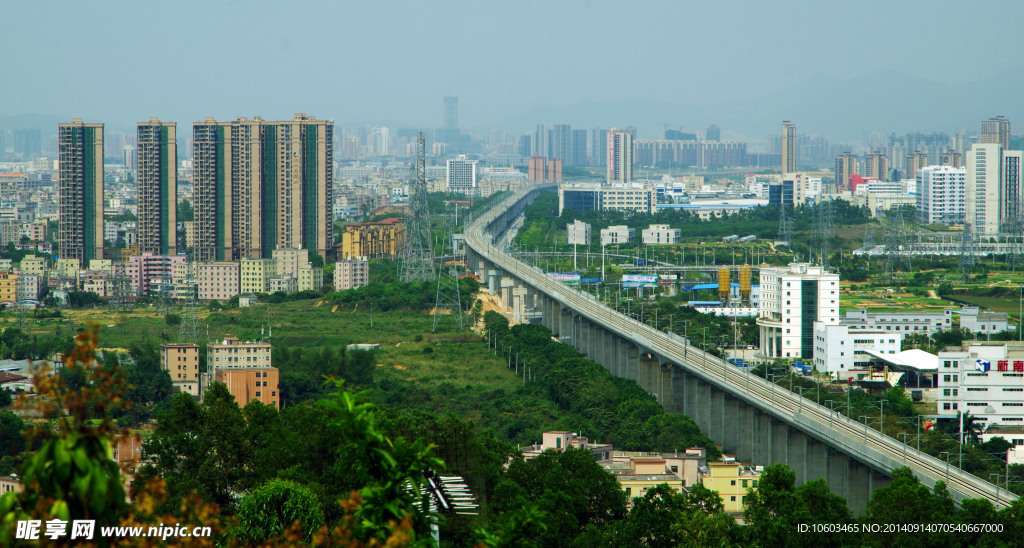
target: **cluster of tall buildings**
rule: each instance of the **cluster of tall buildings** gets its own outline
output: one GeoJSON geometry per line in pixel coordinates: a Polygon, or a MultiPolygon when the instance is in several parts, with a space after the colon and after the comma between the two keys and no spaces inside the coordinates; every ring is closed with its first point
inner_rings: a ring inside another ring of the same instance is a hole
{"type": "Polygon", "coordinates": [[[962,157],[962,165],[957,165],[960,159],[952,152],[945,154],[943,165],[916,165],[917,193],[917,217],[921,223],[964,224],[974,237],[989,238],[1003,234],[1019,232],[1024,221],[1022,206],[1024,195],[1021,183],[1021,165],[1024,153],[1010,148],[1010,121],[1001,116],[983,121],[977,142],[970,145],[962,157]]]}
{"type": "MultiPolygon", "coordinates": [[[[333,123],[297,113],[291,121],[266,121],[259,117],[223,122],[209,118],[193,125],[194,256],[199,261],[269,258],[275,248],[306,249],[325,258],[332,251],[333,123]]],[[[104,154],[103,123],[86,123],[78,119],[59,125],[59,240],[61,257],[79,260],[84,267],[91,259],[103,259],[104,222],[103,164],[104,154]]],[[[138,183],[138,243],[140,251],[161,255],[178,254],[176,239],[177,212],[177,124],[153,119],[137,125],[137,146],[133,152],[138,183]]]]}

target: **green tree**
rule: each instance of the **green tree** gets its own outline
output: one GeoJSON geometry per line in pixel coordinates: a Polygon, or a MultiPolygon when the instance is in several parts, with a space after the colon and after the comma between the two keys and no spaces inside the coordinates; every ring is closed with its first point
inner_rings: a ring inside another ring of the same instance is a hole
{"type": "Polygon", "coordinates": [[[177,221],[181,222],[194,221],[194,212],[192,204],[188,199],[181,199],[177,205],[177,221]]]}
{"type": "Polygon", "coordinates": [[[0,456],[15,456],[21,453],[25,448],[25,440],[22,431],[24,427],[24,421],[13,412],[9,410],[0,410],[0,456]]]}
{"type": "Polygon", "coordinates": [[[341,390],[342,381],[335,381],[337,390],[319,404],[335,414],[329,424],[339,430],[337,448],[338,461],[335,466],[359,485],[364,486],[358,492],[361,502],[354,514],[358,525],[354,533],[355,537],[368,542],[371,538],[383,543],[393,530],[388,524],[411,520],[416,531],[425,532],[434,518],[420,509],[426,501],[411,495],[409,487],[419,490],[425,483],[424,470],[440,470],[445,463],[432,455],[433,446],[420,439],[411,442],[401,437],[393,439],[385,435],[377,427],[375,406],[365,401],[365,392],[355,394],[341,390]]]}
{"type": "MultiPolygon", "coordinates": [[[[548,514],[547,530],[534,540],[544,546],[562,546],[592,523],[599,528],[607,527],[626,516],[626,497],[615,478],[598,464],[589,449],[568,447],[564,451],[548,450],[528,461],[518,458],[511,463],[505,476],[497,485],[492,509],[499,514],[505,514],[532,502],[542,511],[548,514]]],[[[499,517],[497,521],[501,523],[504,517],[499,517]]]]}
{"type": "Polygon", "coordinates": [[[317,498],[309,488],[287,480],[273,479],[244,496],[238,503],[237,515],[240,525],[233,532],[236,539],[249,543],[259,543],[281,535],[294,523],[298,522],[304,540],[308,542],[312,540],[313,533],[324,525],[324,516],[317,498]]]}
{"type": "Polygon", "coordinates": [[[750,541],[761,546],[814,546],[841,545],[850,541],[850,535],[846,533],[797,533],[798,524],[811,524],[822,523],[841,524],[848,523],[853,519],[843,498],[831,493],[825,481],[819,478],[795,488],[795,473],[784,464],[775,464],[765,468],[760,477],[757,489],[750,488],[747,497],[747,506],[744,512],[744,517],[749,526],[750,541]]]}

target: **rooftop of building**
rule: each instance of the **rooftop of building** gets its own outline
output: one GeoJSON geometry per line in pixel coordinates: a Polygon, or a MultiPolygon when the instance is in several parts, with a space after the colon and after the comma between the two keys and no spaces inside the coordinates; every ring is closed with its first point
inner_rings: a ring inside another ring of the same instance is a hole
{"type": "Polygon", "coordinates": [[[386,226],[400,224],[404,223],[404,219],[395,217],[373,222],[357,223],[348,223],[345,228],[353,227],[380,226],[386,226]]]}
{"type": "Polygon", "coordinates": [[[993,424],[986,429],[985,434],[1005,435],[1024,435],[1024,426],[997,424],[993,424]]]}

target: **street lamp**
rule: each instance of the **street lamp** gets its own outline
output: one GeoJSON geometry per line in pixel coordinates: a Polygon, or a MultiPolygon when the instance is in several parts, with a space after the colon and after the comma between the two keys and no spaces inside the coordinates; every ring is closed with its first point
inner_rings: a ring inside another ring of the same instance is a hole
{"type": "Polygon", "coordinates": [[[826,400],[825,403],[829,404],[830,410],[830,429],[833,428],[834,405],[835,402],[832,400],[826,400]]]}
{"type": "Polygon", "coordinates": [[[867,420],[871,417],[866,415],[859,416],[859,420],[862,420],[864,424],[864,434],[865,444],[867,444],[867,420]]]}
{"type": "Polygon", "coordinates": [[[804,398],[803,395],[803,391],[807,389],[806,387],[798,387],[797,389],[799,392],[798,413],[802,412],[802,402],[804,398]]]}
{"type": "Polygon", "coordinates": [[[908,433],[902,432],[900,432],[896,434],[897,438],[902,435],[903,437],[903,455],[904,465],[906,465],[906,459],[907,439],[908,433]]]}

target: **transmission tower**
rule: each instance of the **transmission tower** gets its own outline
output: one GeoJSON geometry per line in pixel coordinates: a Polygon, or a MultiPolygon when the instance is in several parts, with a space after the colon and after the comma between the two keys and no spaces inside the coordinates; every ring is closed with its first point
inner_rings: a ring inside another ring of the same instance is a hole
{"type": "Polygon", "coordinates": [[[1005,230],[1007,234],[1006,241],[1008,248],[1006,254],[1009,265],[1011,270],[1015,271],[1022,266],[1022,259],[1024,259],[1024,216],[1017,214],[1008,224],[1005,230]]]}
{"type": "Polygon", "coordinates": [[[975,262],[975,253],[971,223],[965,223],[961,237],[959,259],[959,274],[962,281],[967,282],[971,271],[975,262]]]}
{"type": "Polygon", "coordinates": [[[413,169],[412,187],[409,211],[406,217],[406,237],[404,249],[401,258],[401,279],[406,282],[423,282],[435,279],[433,259],[433,244],[430,227],[430,221],[426,183],[426,175],[425,140],[422,132],[417,136],[417,154],[413,169]]]}
{"type": "Polygon", "coordinates": [[[824,267],[829,267],[831,248],[831,241],[834,236],[833,213],[831,200],[822,200],[816,208],[819,219],[817,224],[818,232],[820,264],[824,267]]]}
{"type": "Polygon", "coordinates": [[[895,280],[896,272],[903,268],[907,271],[912,270],[909,249],[908,233],[904,223],[902,212],[897,210],[895,218],[890,220],[885,227],[885,258],[886,270],[891,282],[895,280]]]}
{"type": "Polygon", "coordinates": [[[441,256],[446,259],[439,265],[437,280],[437,289],[433,320],[433,331],[436,331],[439,324],[446,316],[452,317],[460,330],[464,327],[464,318],[459,287],[458,272],[456,268],[456,251],[453,238],[458,231],[455,220],[457,216],[457,204],[453,203],[452,194],[450,193],[446,206],[446,212],[441,256]]]}
{"type": "Polygon", "coordinates": [[[198,285],[190,269],[185,280],[186,296],[184,300],[181,324],[180,342],[183,343],[199,344],[200,331],[198,311],[198,285]]]}
{"type": "Polygon", "coordinates": [[[126,273],[125,264],[122,260],[113,263],[111,280],[113,287],[111,304],[114,309],[121,312],[125,312],[129,311],[133,308],[135,300],[132,294],[132,289],[130,281],[126,273]]]}
{"type": "Polygon", "coordinates": [[[864,241],[863,246],[865,250],[869,250],[875,246],[875,236],[874,225],[868,224],[865,229],[864,241]]]}
{"type": "Polygon", "coordinates": [[[783,244],[792,247],[791,243],[793,236],[792,221],[787,218],[787,208],[785,204],[780,204],[780,219],[778,236],[776,242],[778,244],[783,244]]]}

